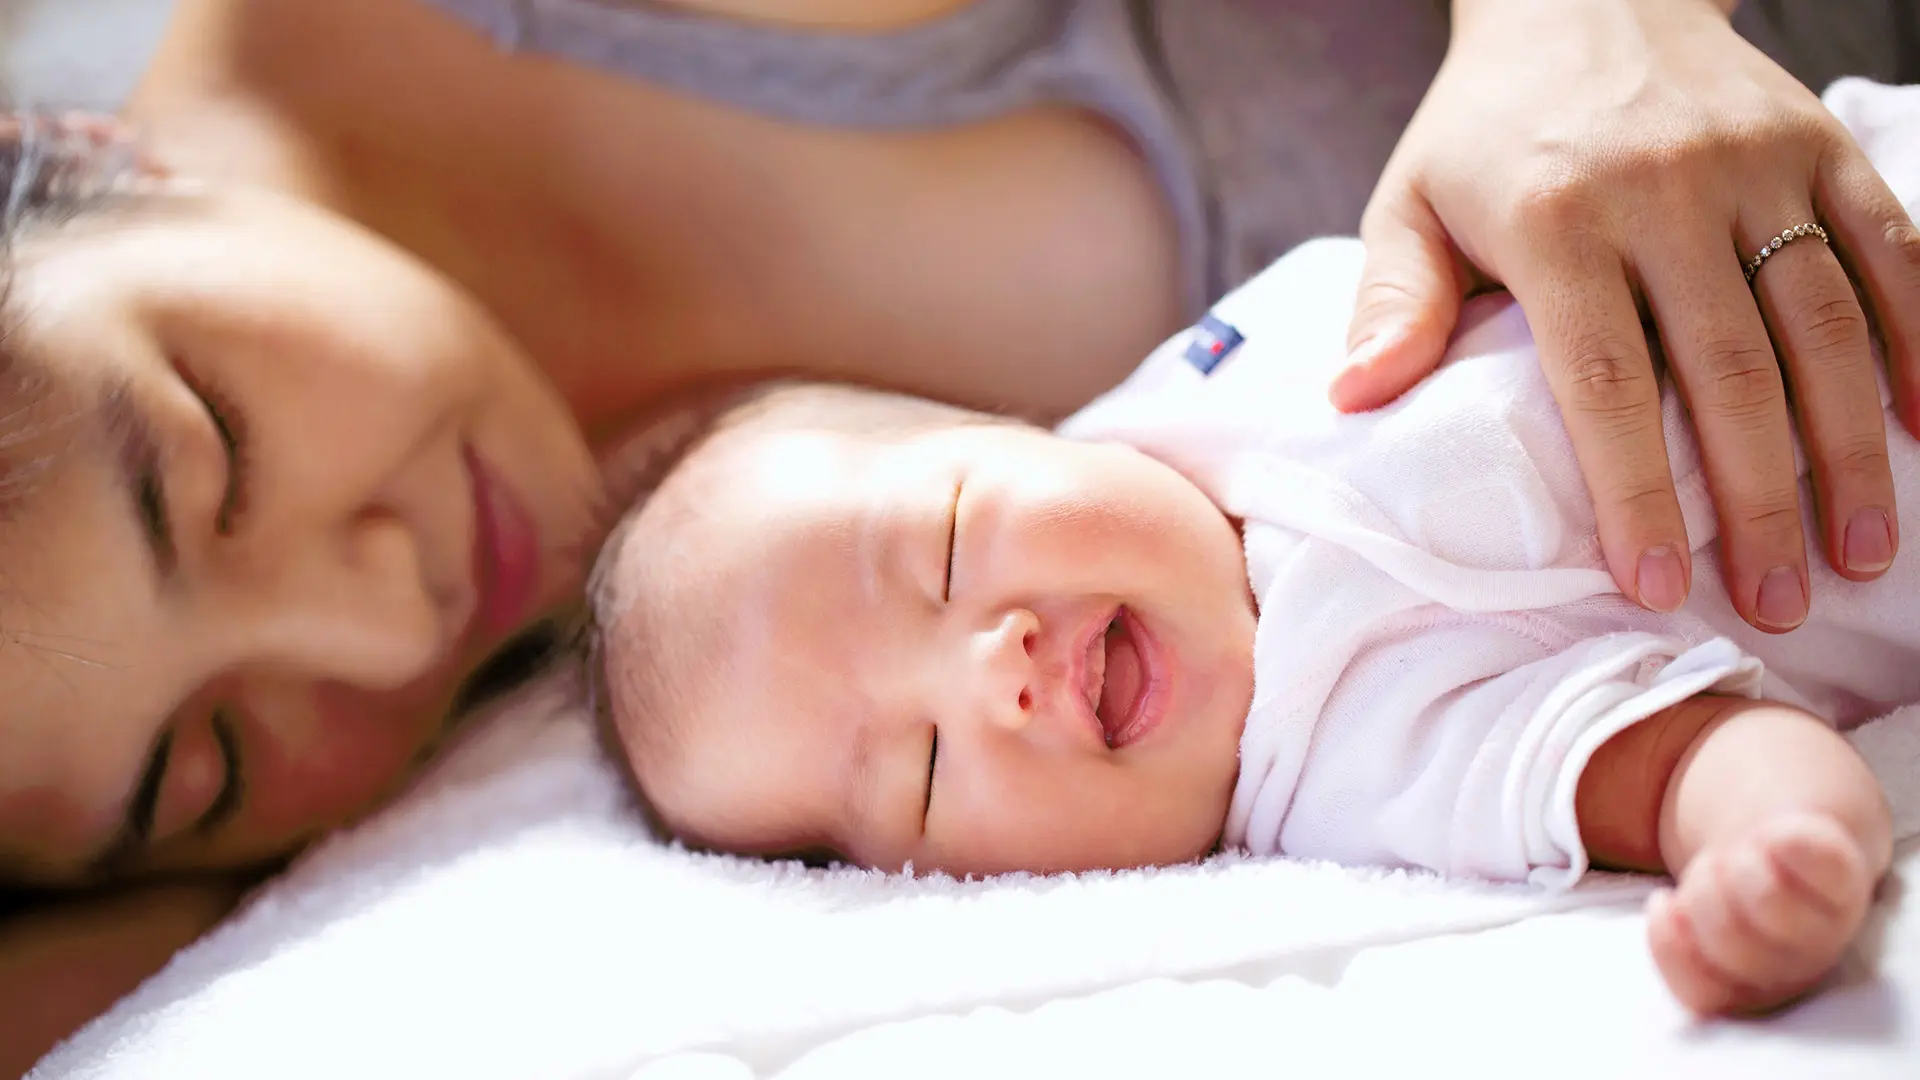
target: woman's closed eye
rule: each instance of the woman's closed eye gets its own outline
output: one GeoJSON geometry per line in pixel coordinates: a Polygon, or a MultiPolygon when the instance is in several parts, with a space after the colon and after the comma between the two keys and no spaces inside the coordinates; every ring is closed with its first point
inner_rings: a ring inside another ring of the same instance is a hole
{"type": "Polygon", "coordinates": [[[170,728],[157,741],[129,804],[127,826],[129,837],[138,847],[152,846],[186,834],[207,835],[221,826],[237,812],[241,791],[237,726],[230,712],[216,709],[203,724],[170,728]]]}
{"type": "Polygon", "coordinates": [[[214,383],[195,373],[182,364],[175,364],[182,379],[201,404],[220,438],[227,460],[227,477],[219,507],[216,511],[215,528],[220,535],[231,535],[236,520],[245,510],[248,490],[250,442],[244,415],[237,406],[232,396],[225,393],[214,383]]]}

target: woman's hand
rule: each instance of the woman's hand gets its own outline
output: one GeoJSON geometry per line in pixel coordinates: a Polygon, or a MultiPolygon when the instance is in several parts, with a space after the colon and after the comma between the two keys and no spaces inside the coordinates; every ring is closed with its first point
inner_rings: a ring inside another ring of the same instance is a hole
{"type": "Polygon", "coordinates": [[[1654,611],[1678,608],[1690,587],[1689,549],[1663,444],[1658,388],[1641,317],[1650,313],[1678,388],[1692,411],[1721,529],[1726,585],[1743,619],[1775,632],[1800,625],[1808,609],[1806,561],[1782,363],[1811,465],[1826,558],[1846,577],[1867,581],[1887,569],[1898,545],[1898,526],[1866,316],[1853,286],[1858,281],[1886,347],[1898,411],[1908,428],[1920,432],[1920,232],[1841,125],[1808,90],[1733,32],[1724,3],[1707,0],[1456,0],[1454,39],[1446,62],[1388,166],[1361,226],[1370,256],[1349,338],[1355,365],[1334,386],[1334,404],[1351,412],[1384,404],[1414,385],[1440,361],[1464,292],[1496,282],[1511,290],[1527,314],[1598,512],[1602,550],[1621,589],[1654,611]],[[1821,222],[1833,246],[1809,231],[1769,255],[1749,287],[1741,267],[1784,229],[1821,222]]]}

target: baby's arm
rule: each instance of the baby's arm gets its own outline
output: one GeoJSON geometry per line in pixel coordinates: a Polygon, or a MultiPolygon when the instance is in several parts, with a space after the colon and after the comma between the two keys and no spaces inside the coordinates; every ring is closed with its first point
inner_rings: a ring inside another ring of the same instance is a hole
{"type": "Polygon", "coordinates": [[[1594,864],[1618,869],[1672,873],[1677,887],[1654,896],[1649,906],[1649,938],[1656,962],[1677,998],[1700,1013],[1748,1012],[1780,1006],[1812,988],[1837,962],[1862,922],[1874,886],[1891,859],[1891,824],[1886,802],[1872,774],[1837,731],[1800,710],[1770,702],[1702,695],[1665,710],[1615,735],[1595,753],[1578,782],[1576,813],[1583,841],[1594,864]]]}

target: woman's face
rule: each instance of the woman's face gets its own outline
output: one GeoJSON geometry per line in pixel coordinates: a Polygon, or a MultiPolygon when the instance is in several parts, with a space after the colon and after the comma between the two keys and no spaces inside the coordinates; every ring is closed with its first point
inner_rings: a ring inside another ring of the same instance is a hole
{"type": "Polygon", "coordinates": [[[27,235],[15,250],[5,377],[23,391],[0,403],[0,453],[7,465],[0,520],[0,882],[57,885],[154,870],[235,865],[277,854],[364,809],[393,787],[438,735],[459,684],[488,654],[576,592],[596,472],[565,406],[520,353],[462,294],[409,258],[343,223],[266,196],[222,193],[173,198],[27,235]]]}

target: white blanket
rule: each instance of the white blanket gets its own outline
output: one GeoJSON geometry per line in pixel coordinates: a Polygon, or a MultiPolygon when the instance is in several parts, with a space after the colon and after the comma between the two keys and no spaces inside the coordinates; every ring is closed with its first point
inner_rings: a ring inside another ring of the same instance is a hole
{"type": "MultiPolygon", "coordinates": [[[[1613,1041],[1569,1065],[1696,1059],[1706,1047],[1764,1045],[1774,1057],[1800,1044],[1739,1024],[1690,1029],[1645,959],[1637,911],[1648,881],[1600,875],[1567,895],[1233,857],[1157,872],[967,883],[818,870],[691,854],[646,840],[582,718],[556,688],[537,687],[501,711],[387,814],[327,842],[251,900],[238,916],[45,1061],[35,1076],[202,1080],[311,1077],[619,1078],[641,1069],[719,1069],[719,1077],[922,1073],[932,1052],[955,1068],[1031,1066],[1051,1055],[1063,1065],[1218,1062],[1250,1076],[1317,1057],[1355,1075],[1407,1055],[1473,1051],[1484,1066],[1541,1052],[1540,1028],[1613,1041]]],[[[1920,924],[1876,923],[1834,1005],[1816,1000],[1807,1054],[1903,1052],[1920,1061],[1920,991],[1920,924]],[[1899,978],[1877,982],[1868,971],[1892,934],[1899,978]]],[[[1895,792],[1902,836],[1920,829],[1920,710],[1909,710],[1857,732],[1895,792]]],[[[1902,875],[1920,874],[1920,851],[1902,853],[1902,875]]]]}

